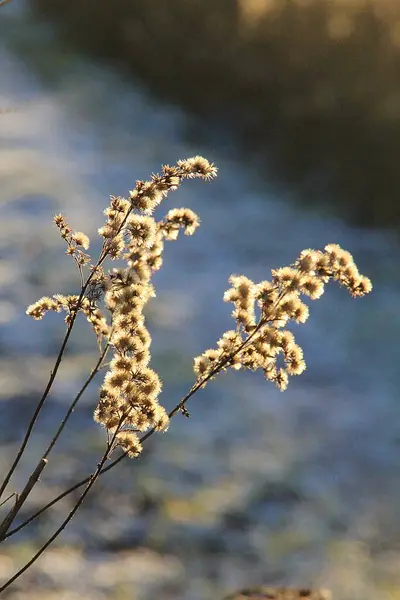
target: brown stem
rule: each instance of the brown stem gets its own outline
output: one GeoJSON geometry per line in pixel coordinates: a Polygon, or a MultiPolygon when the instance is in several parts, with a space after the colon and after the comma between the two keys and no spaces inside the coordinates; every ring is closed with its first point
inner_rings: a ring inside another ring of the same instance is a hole
{"type": "MultiPolygon", "coordinates": [[[[31,522],[45,512],[54,505],[67,496],[84,485],[89,482],[91,476],[88,476],[71,487],[55,498],[50,502],[22,523],[17,527],[10,531],[4,536],[4,541],[25,527],[31,522]]],[[[101,475],[110,470],[125,458],[126,454],[122,454],[106,467],[102,469],[99,475],[101,475]]]]}
{"type": "Polygon", "coordinates": [[[43,457],[29,478],[27,483],[21,493],[16,495],[16,500],[13,507],[3,521],[0,526],[0,540],[4,539],[4,536],[18,513],[28,496],[32,489],[39,479],[40,476],[48,461],[43,457]]]}
{"type": "MultiPolygon", "coordinates": [[[[49,381],[41,398],[37,405],[34,413],[29,424],[23,441],[13,463],[0,488],[0,498],[6,488],[23,454],[31,434],[40,412],[46,400],[56,376],[61,363],[65,348],[69,339],[72,328],[76,317],[77,309],[72,315],[62,344],[53,370],[50,375],[49,381]]],[[[78,301],[78,306],[84,292],[82,291],[78,301]]]]}
{"type": "Polygon", "coordinates": [[[79,400],[95,376],[98,372],[105,357],[109,348],[109,344],[108,342],[100,355],[98,360],[95,366],[92,370],[89,376],[73,401],[68,410],[56,433],[50,443],[43,456],[43,458],[47,458],[61,434],[70,417],[76,406],[79,400]]]}
{"type": "Polygon", "coordinates": [[[11,499],[15,494],[16,496],[16,493],[14,492],[12,493],[5,499],[0,503],[0,507],[7,503],[7,501],[11,499]]]}
{"type": "Polygon", "coordinates": [[[76,406],[79,400],[98,371],[109,347],[107,343],[104,349],[91,373],[78,393],[68,410],[57,431],[43,455],[38,465],[28,481],[22,493],[19,495],[18,500],[3,522],[0,526],[0,541],[6,539],[6,535],[8,530],[24,503],[28,495],[39,478],[39,476],[45,465],[48,461],[47,458],[56,443],[76,406]],[[38,472],[38,477],[34,477],[36,472],[38,472]]]}
{"type": "Polygon", "coordinates": [[[67,344],[81,304],[84,295],[93,277],[96,270],[105,260],[107,253],[103,250],[99,259],[81,290],[75,309],[72,311],[71,318],[68,324],[67,330],[56,360],[53,371],[51,373],[48,383],[42,396],[36,407],[35,411],[28,426],[25,436],[15,459],[0,488],[0,498],[5,490],[23,454],[32,432],[34,426],[51,389],[61,363],[65,349],[67,344]]]}
{"type": "Polygon", "coordinates": [[[6,589],[18,578],[36,561],[58,536],[71,520],[83,502],[86,496],[97,480],[106,461],[109,455],[110,450],[117,434],[119,428],[118,427],[109,444],[108,444],[105,452],[95,471],[88,479],[88,484],[73,508],[59,527],[49,539],[23,567],[0,588],[0,593],[6,589]]]}

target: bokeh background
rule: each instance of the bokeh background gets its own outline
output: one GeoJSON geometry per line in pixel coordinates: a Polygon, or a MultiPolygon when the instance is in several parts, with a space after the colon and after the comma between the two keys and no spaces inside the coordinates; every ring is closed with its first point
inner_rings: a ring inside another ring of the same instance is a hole
{"type": "MultiPolygon", "coordinates": [[[[163,401],[169,410],[193,383],[192,357],[211,347],[230,325],[230,307],[221,301],[232,271],[259,280],[268,278],[271,269],[290,263],[302,249],[336,242],[352,252],[361,271],[374,280],[373,294],[359,301],[332,286],[312,307],[310,321],[295,332],[304,349],[309,369],[282,394],[258,374],[229,372],[196,396],[190,406],[191,418],[175,417],[167,434],[154,436],[139,461],[125,461],[102,479],[61,538],[5,595],[12,600],[61,599],[213,600],[236,588],[262,583],[329,587],[337,600],[397,600],[400,596],[400,516],[399,303],[400,7],[398,0],[79,0],[14,0],[0,8],[0,275],[0,472],[10,463],[52,365],[64,331],[62,317],[52,314],[39,324],[25,317],[25,307],[43,295],[78,291],[79,279],[52,224],[52,214],[63,211],[71,225],[95,238],[109,195],[123,194],[163,164],[201,153],[221,169],[214,183],[188,182],[161,207],[187,206],[199,213],[203,223],[195,236],[167,245],[164,268],[154,277],[158,292],[147,313],[153,340],[153,364],[164,381],[163,401]]],[[[92,420],[99,380],[88,391],[24,511],[23,518],[93,468],[104,445],[103,434],[92,420]]],[[[93,336],[82,319],[73,336],[56,385],[13,485],[18,490],[97,356],[93,336]]],[[[0,577],[7,580],[48,537],[77,498],[72,495],[0,549],[0,577]]]]}

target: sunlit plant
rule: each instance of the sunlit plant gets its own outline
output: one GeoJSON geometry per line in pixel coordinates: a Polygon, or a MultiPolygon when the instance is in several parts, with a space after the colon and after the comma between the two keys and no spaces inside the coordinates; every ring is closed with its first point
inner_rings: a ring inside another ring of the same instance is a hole
{"type": "Polygon", "coordinates": [[[224,300],[233,304],[234,326],[217,341],[215,348],[208,349],[194,359],[195,383],[169,414],[159,402],[163,382],[151,366],[151,336],[146,326],[145,307],[155,294],[151,276],[162,267],[165,242],[177,239],[181,230],[186,235],[192,235],[200,224],[199,218],[191,209],[173,208],[159,221],[154,216],[154,211],[169,194],[180,186],[184,180],[197,177],[207,181],[216,177],[217,168],[204,158],[197,156],[184,160],[179,160],[175,166],[163,166],[161,174],[153,174],[149,181],[137,181],[127,198],[112,196],[105,211],[106,221],[98,232],[103,241],[97,261],[89,254],[90,240],[83,232],[72,230],[63,214],[54,216],[54,222],[67,246],[66,252],[76,262],[82,286],[78,294],[43,297],[27,308],[27,315],[39,321],[48,311],[65,312],[66,332],[45,390],[37,405],[14,461],[4,479],[0,491],[0,498],[8,489],[10,480],[24,453],[38,418],[55,380],[73,327],[79,312],[84,314],[96,336],[99,355],[91,372],[74,399],[21,492],[11,494],[3,500],[3,505],[9,508],[9,501],[14,500],[0,525],[0,541],[4,541],[25,527],[64,497],[80,487],[84,488],[73,508],[50,538],[18,572],[0,587],[0,591],[5,590],[32,565],[68,524],[101,474],[109,470],[126,457],[136,458],[142,451],[144,442],[157,431],[167,431],[170,418],[180,412],[189,417],[186,405],[189,399],[220,373],[230,368],[238,369],[262,370],[266,379],[282,390],[286,389],[291,376],[300,375],[306,368],[302,350],[288,326],[291,322],[304,323],[310,314],[304,298],[316,299],[322,296],[327,282],[334,280],[347,289],[353,297],[360,297],[372,291],[371,281],[359,273],[351,254],[335,244],[326,245],[324,250],[304,249],[292,265],[270,271],[272,278],[256,283],[244,275],[231,275],[224,300]],[[47,464],[49,456],[84,392],[96,374],[108,365],[94,412],[94,418],[106,431],[105,449],[92,473],[46,504],[28,519],[12,528],[19,512],[47,464]],[[116,268],[106,269],[107,260],[118,261],[116,268]],[[110,457],[119,448],[118,456],[112,462],[110,457]]]}

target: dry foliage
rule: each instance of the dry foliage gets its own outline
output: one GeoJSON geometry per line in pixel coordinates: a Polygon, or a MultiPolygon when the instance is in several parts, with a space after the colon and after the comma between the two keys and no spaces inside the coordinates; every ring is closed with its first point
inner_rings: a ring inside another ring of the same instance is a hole
{"type": "MultiPolygon", "coordinates": [[[[153,174],[149,181],[137,181],[127,198],[112,196],[105,211],[106,221],[98,232],[103,241],[99,257],[94,261],[89,252],[90,240],[83,232],[72,230],[63,214],[55,215],[54,222],[67,246],[66,252],[76,263],[81,281],[80,294],[45,296],[27,308],[27,314],[38,321],[49,311],[65,312],[66,334],[45,391],[37,406],[14,462],[4,480],[0,493],[4,493],[28,443],[37,419],[52,387],[78,313],[83,313],[93,329],[97,340],[99,357],[92,371],[72,402],[66,414],[22,491],[15,496],[13,505],[0,525],[0,542],[14,535],[66,495],[81,487],[86,486],[73,509],[55,532],[30,560],[0,590],[4,590],[24,572],[40,556],[71,520],[93,485],[102,473],[112,468],[126,456],[133,458],[139,455],[145,442],[155,431],[166,431],[171,417],[180,412],[189,417],[185,404],[192,396],[220,373],[228,369],[261,369],[266,379],[283,391],[287,387],[290,376],[300,375],[306,367],[302,351],[288,327],[291,322],[304,323],[309,315],[309,309],[302,298],[320,299],[328,282],[335,281],[348,290],[353,297],[360,297],[372,291],[371,281],[359,272],[350,253],[335,244],[329,244],[322,250],[304,249],[291,265],[272,270],[270,279],[255,283],[244,275],[231,275],[224,300],[233,304],[234,327],[222,335],[214,348],[206,350],[194,360],[195,383],[169,414],[159,402],[163,382],[151,366],[151,336],[146,326],[145,307],[155,294],[151,276],[162,267],[165,242],[177,239],[181,230],[186,235],[192,235],[200,224],[199,217],[188,208],[171,209],[161,220],[156,220],[153,213],[169,193],[177,189],[184,180],[196,177],[208,181],[217,175],[217,168],[204,158],[196,156],[162,168],[162,174],[153,174]],[[108,365],[94,413],[95,420],[105,429],[107,436],[104,452],[93,473],[44,506],[27,520],[13,529],[11,527],[27,497],[37,482],[47,463],[48,458],[84,391],[107,359],[108,365]],[[118,261],[117,266],[106,271],[105,260],[118,261]],[[118,447],[123,450],[114,461],[110,462],[111,455],[118,447]]],[[[328,598],[320,592],[284,590],[273,591],[266,588],[257,596],[240,595],[235,598],[317,599],[328,598]]]]}

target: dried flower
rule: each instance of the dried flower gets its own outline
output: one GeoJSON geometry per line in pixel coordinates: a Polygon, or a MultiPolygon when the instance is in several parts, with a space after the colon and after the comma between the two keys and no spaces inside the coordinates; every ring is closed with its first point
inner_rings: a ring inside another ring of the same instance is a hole
{"type": "Polygon", "coordinates": [[[61,305],[53,299],[48,297],[43,297],[36,302],[28,307],[26,311],[26,314],[36,320],[40,320],[44,317],[45,313],[49,311],[53,311],[60,312],[62,309],[61,305]]]}
{"type": "Polygon", "coordinates": [[[165,238],[169,240],[177,240],[180,228],[183,228],[185,235],[192,235],[200,224],[200,221],[197,215],[189,209],[185,208],[175,209],[168,212],[160,227],[165,238]]]}
{"type": "MultiPolygon", "coordinates": [[[[153,215],[155,208],[186,179],[197,177],[208,180],[216,176],[217,168],[199,155],[164,167],[160,174],[152,174],[149,181],[138,180],[128,199],[112,196],[105,211],[106,221],[98,231],[103,240],[103,249],[98,264],[92,267],[85,295],[44,297],[27,308],[27,315],[40,320],[48,310],[67,312],[66,320],[69,324],[77,310],[82,311],[93,328],[100,342],[104,337],[113,353],[100,393],[99,401],[94,414],[94,419],[114,435],[115,446],[120,446],[128,456],[137,456],[142,449],[137,433],[153,428],[159,432],[168,429],[169,417],[158,401],[162,386],[160,378],[150,366],[151,336],[146,326],[145,307],[155,293],[151,280],[153,274],[163,265],[164,240],[176,240],[182,228],[185,235],[192,235],[200,223],[199,217],[189,208],[176,208],[169,210],[164,218],[158,222],[153,215]],[[106,272],[103,267],[105,258],[125,260],[125,265],[106,272]],[[101,301],[109,315],[108,320],[99,305],[101,301]]],[[[262,370],[265,378],[283,391],[287,388],[290,376],[300,375],[306,368],[302,348],[296,343],[294,335],[287,327],[291,322],[304,323],[309,315],[309,308],[302,300],[303,295],[313,300],[321,297],[328,281],[335,280],[355,297],[370,293],[372,286],[370,280],[360,274],[350,253],[336,244],[329,244],[322,250],[304,249],[292,265],[272,270],[272,279],[256,283],[244,275],[233,275],[229,278],[230,288],[224,293],[224,301],[233,303],[233,316],[236,326],[223,334],[216,347],[207,350],[194,359],[194,369],[197,379],[197,386],[201,387],[223,370],[236,369],[262,370]]],[[[67,245],[67,253],[73,256],[80,268],[90,260],[83,250],[89,249],[89,239],[84,233],[72,230],[62,214],[54,216],[54,221],[67,245]]]]}
{"type": "Polygon", "coordinates": [[[137,434],[129,430],[119,432],[116,434],[116,445],[120,445],[130,458],[134,458],[138,456],[142,450],[141,444],[137,434]]]}
{"type": "Polygon", "coordinates": [[[256,284],[243,275],[232,275],[229,280],[232,286],[224,293],[224,301],[234,302],[235,308],[232,314],[236,321],[236,331],[231,330],[225,333],[217,343],[218,349],[210,349],[194,359],[194,370],[198,380],[203,385],[212,377],[229,366],[235,369],[244,368],[254,370],[261,368],[266,379],[275,383],[282,392],[288,387],[289,375],[300,375],[306,367],[301,347],[296,344],[293,333],[285,328],[290,321],[304,323],[309,315],[309,307],[299,298],[302,294],[317,300],[322,294],[326,283],[331,279],[337,280],[340,284],[346,287],[353,296],[362,296],[371,291],[372,285],[369,279],[360,275],[350,253],[342,249],[337,245],[331,244],[325,247],[325,252],[308,249],[303,251],[293,265],[272,271],[272,281],[263,281],[256,284]],[[283,356],[284,366],[277,366],[278,356],[283,356]],[[256,313],[256,305],[259,310],[258,317],[256,313]]]}
{"type": "Polygon", "coordinates": [[[71,239],[74,241],[77,246],[81,246],[86,250],[88,249],[90,245],[90,241],[87,235],[82,232],[73,232],[71,235],[71,239]]]}

